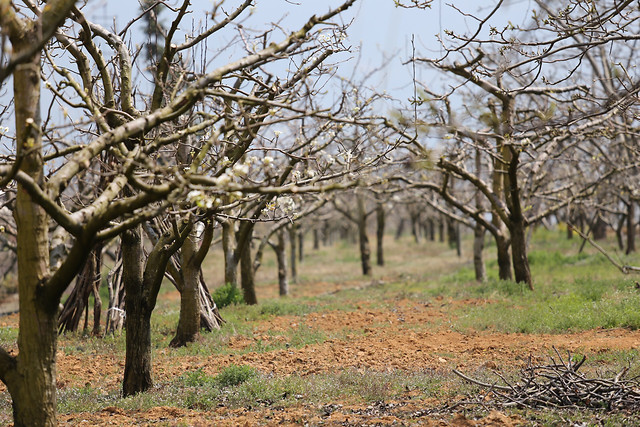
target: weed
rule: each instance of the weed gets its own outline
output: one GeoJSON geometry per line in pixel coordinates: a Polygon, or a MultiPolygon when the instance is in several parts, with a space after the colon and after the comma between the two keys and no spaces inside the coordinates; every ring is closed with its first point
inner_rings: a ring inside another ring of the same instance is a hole
{"type": "Polygon", "coordinates": [[[231,283],[227,283],[222,286],[218,288],[213,292],[212,297],[219,309],[231,305],[240,304],[244,303],[244,299],[239,287],[231,283]]]}
{"type": "Polygon", "coordinates": [[[241,384],[258,375],[258,371],[254,368],[247,365],[234,365],[232,364],[221,371],[215,378],[215,383],[221,387],[232,387],[241,384]]]}

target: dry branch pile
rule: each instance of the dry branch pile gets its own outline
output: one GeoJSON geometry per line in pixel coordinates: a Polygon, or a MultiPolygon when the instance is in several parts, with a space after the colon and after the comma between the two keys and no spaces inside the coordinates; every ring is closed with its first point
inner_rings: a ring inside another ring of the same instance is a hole
{"type": "Polygon", "coordinates": [[[511,383],[500,374],[496,373],[504,385],[488,384],[469,377],[456,370],[453,371],[465,380],[490,390],[491,399],[485,398],[481,405],[485,406],[488,402],[505,407],[515,407],[538,408],[542,407],[559,408],[582,408],[603,409],[608,411],[621,410],[634,410],[640,408],[640,378],[636,376],[632,378],[624,378],[630,369],[626,367],[614,376],[609,378],[590,378],[578,372],[579,368],[585,363],[586,355],[577,361],[569,353],[566,362],[556,349],[557,360],[551,357],[551,364],[534,366],[530,361],[527,367],[521,371],[521,380],[516,383],[511,383]]]}

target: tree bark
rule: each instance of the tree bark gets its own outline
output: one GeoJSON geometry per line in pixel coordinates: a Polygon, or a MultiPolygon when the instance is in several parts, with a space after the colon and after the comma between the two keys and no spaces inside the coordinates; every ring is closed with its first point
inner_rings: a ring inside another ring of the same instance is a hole
{"type": "Polygon", "coordinates": [[[377,258],[376,256],[377,266],[384,266],[384,248],[383,243],[385,228],[385,215],[384,206],[382,203],[378,203],[376,207],[376,220],[377,225],[376,230],[376,244],[377,248],[376,252],[377,258]]]}
{"type": "MultiPolygon", "coordinates": [[[[50,275],[49,265],[48,218],[45,212],[31,197],[19,182],[18,184],[14,215],[17,227],[17,252],[19,303],[20,316],[18,341],[19,357],[10,360],[13,367],[2,379],[7,386],[12,398],[14,425],[19,426],[56,426],[56,365],[58,300],[47,300],[41,291],[50,275]]],[[[16,67],[13,77],[17,152],[22,161],[20,169],[42,186],[44,180],[39,108],[40,98],[40,55],[36,54],[31,61],[16,67]]],[[[21,46],[12,39],[15,52],[27,47],[34,33],[30,32],[21,46]]]]}
{"type": "Polygon", "coordinates": [[[144,265],[144,259],[142,233],[142,227],[139,226],[122,234],[121,239],[123,262],[123,281],[125,288],[125,310],[127,314],[125,318],[126,338],[126,348],[123,387],[123,396],[129,396],[144,391],[152,387],[151,367],[151,328],[150,324],[151,310],[144,296],[144,285],[143,281],[144,265]]]}
{"type": "Polygon", "coordinates": [[[369,276],[372,274],[372,270],[370,258],[370,247],[367,232],[367,217],[365,207],[364,197],[360,195],[357,196],[358,214],[358,225],[359,243],[363,276],[369,276]]]}
{"type": "Polygon", "coordinates": [[[255,291],[254,274],[253,264],[251,254],[251,244],[246,244],[240,254],[240,262],[241,284],[245,303],[249,305],[254,305],[258,303],[255,291]]]}
{"type": "Polygon", "coordinates": [[[481,282],[486,282],[486,272],[483,257],[484,241],[484,237],[486,230],[480,223],[476,223],[474,230],[473,258],[475,274],[476,281],[481,282]]]}
{"type": "Polygon", "coordinates": [[[314,226],[313,231],[313,250],[319,250],[320,244],[320,239],[319,234],[320,232],[318,228],[314,226]]]}
{"type": "Polygon", "coordinates": [[[126,354],[123,387],[123,395],[128,396],[146,391],[153,385],[151,375],[151,328],[150,321],[152,312],[155,307],[159,290],[169,261],[172,255],[180,248],[191,231],[192,224],[191,219],[187,217],[182,223],[176,233],[173,228],[163,233],[149,254],[145,264],[144,259],[142,232],[142,226],[138,226],[131,230],[124,232],[121,236],[123,261],[123,280],[125,288],[125,300],[126,354]]]}
{"type": "Polygon", "coordinates": [[[435,227],[435,223],[433,219],[431,218],[430,217],[427,221],[429,230],[429,240],[433,242],[434,241],[436,240],[435,236],[436,232],[435,227]]]}
{"type": "Polygon", "coordinates": [[[404,231],[405,221],[406,221],[405,218],[400,218],[400,220],[397,227],[395,235],[395,239],[396,241],[399,240],[402,235],[404,231]]]}
{"type": "Polygon", "coordinates": [[[236,249],[234,243],[234,224],[231,219],[227,219],[221,223],[222,229],[222,243],[225,265],[225,283],[237,286],[237,268],[238,260],[236,256],[236,249]]]}
{"type": "Polygon", "coordinates": [[[416,244],[420,244],[419,220],[419,213],[417,212],[410,212],[411,232],[413,237],[416,244]]]}
{"type": "Polygon", "coordinates": [[[600,215],[597,215],[597,217],[594,224],[592,228],[593,235],[593,239],[596,240],[601,240],[606,238],[607,227],[607,223],[604,220],[600,215]]]}
{"type": "Polygon", "coordinates": [[[287,278],[286,251],[286,244],[285,235],[286,231],[282,229],[277,232],[277,244],[273,246],[276,256],[277,261],[278,273],[279,292],[280,296],[287,296],[289,293],[289,286],[287,278]]]}
{"type": "Polygon", "coordinates": [[[291,280],[292,284],[297,282],[297,250],[298,252],[297,243],[297,230],[298,226],[296,224],[292,224],[289,228],[290,255],[290,260],[291,280]]]}
{"type": "Polygon", "coordinates": [[[516,282],[521,283],[525,283],[533,291],[533,286],[527,253],[526,232],[526,228],[523,221],[514,221],[511,225],[510,231],[511,235],[512,256],[515,278],[516,282]]]}
{"type": "Polygon", "coordinates": [[[304,258],[304,233],[302,229],[302,227],[298,226],[297,236],[298,240],[298,259],[299,263],[302,263],[304,258]]]}
{"type": "Polygon", "coordinates": [[[197,257],[199,246],[198,244],[201,239],[198,234],[198,230],[194,227],[189,236],[185,241],[181,249],[181,271],[183,279],[183,287],[181,291],[180,306],[180,315],[177,329],[175,337],[170,342],[170,347],[180,347],[197,340],[200,328],[200,314],[201,310],[200,301],[200,264],[197,257]]]}
{"type": "Polygon", "coordinates": [[[501,236],[495,237],[497,253],[497,259],[499,270],[499,280],[513,280],[511,265],[511,258],[509,252],[509,243],[507,237],[501,236]]]}
{"type": "MultiPolygon", "coordinates": [[[[72,291],[64,304],[58,319],[59,328],[59,333],[70,332],[74,332],[78,330],[83,314],[88,307],[89,298],[92,293],[94,294],[94,319],[93,334],[97,336],[101,330],[100,320],[101,314],[101,302],[99,293],[99,289],[101,280],[102,252],[102,243],[97,243],[91,251],[80,273],[77,277],[72,291]]],[[[89,319],[85,317],[85,325],[89,319]]]]}
{"type": "Polygon", "coordinates": [[[619,219],[615,228],[616,242],[617,240],[618,247],[621,251],[625,249],[625,247],[623,235],[623,228],[626,222],[627,222],[627,218],[626,215],[621,215],[619,219]]]}
{"type": "Polygon", "coordinates": [[[635,215],[635,205],[634,201],[630,197],[627,209],[627,240],[626,255],[636,251],[635,242],[635,221],[634,223],[635,215]]]}

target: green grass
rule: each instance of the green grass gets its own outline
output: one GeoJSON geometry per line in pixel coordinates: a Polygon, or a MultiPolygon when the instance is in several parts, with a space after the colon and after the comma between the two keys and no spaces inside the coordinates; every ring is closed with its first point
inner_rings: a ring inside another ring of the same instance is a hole
{"type": "Polygon", "coordinates": [[[159,406],[170,406],[201,410],[210,410],[221,404],[230,407],[241,407],[281,405],[286,406],[297,405],[301,401],[315,405],[331,404],[336,402],[355,403],[370,403],[398,398],[413,390],[414,396],[431,397],[442,395],[444,382],[451,380],[450,374],[429,370],[421,372],[409,373],[403,371],[381,372],[348,369],[334,373],[304,376],[294,375],[282,377],[265,375],[248,366],[232,366],[226,368],[216,376],[208,376],[201,369],[186,373],[173,381],[161,384],[146,392],[125,398],[98,388],[88,387],[65,389],[58,394],[58,409],[62,414],[89,411],[99,411],[103,408],[111,406],[127,410],[144,410],[159,406]]]}

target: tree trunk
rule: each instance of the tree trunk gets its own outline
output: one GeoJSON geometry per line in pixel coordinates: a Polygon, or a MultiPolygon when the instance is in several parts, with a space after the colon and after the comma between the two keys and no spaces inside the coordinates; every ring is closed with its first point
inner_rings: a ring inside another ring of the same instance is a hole
{"type": "Polygon", "coordinates": [[[328,220],[325,220],[323,224],[322,237],[322,242],[325,247],[332,243],[331,235],[331,231],[330,224],[328,220]]]}
{"type": "Polygon", "coordinates": [[[313,250],[319,250],[320,245],[319,230],[317,227],[314,227],[313,230],[313,250]]]}
{"type": "MultiPolygon", "coordinates": [[[[99,288],[101,280],[102,253],[102,244],[98,243],[91,251],[84,265],[82,270],[77,277],[72,291],[64,304],[58,319],[59,328],[59,333],[70,332],[74,332],[78,330],[83,314],[88,308],[89,297],[93,292],[94,296],[94,323],[93,332],[96,336],[100,334],[101,300],[100,302],[99,288]]],[[[85,317],[85,325],[89,319],[85,317]]]]}
{"type": "Polygon", "coordinates": [[[125,299],[126,355],[123,385],[123,395],[127,396],[146,391],[152,386],[151,373],[151,350],[150,321],[152,312],[156,304],[158,293],[166,271],[167,264],[172,256],[183,244],[193,225],[191,219],[187,216],[179,226],[170,228],[161,235],[144,262],[144,255],[142,233],[142,226],[138,226],[121,234],[121,238],[123,262],[123,281],[125,288],[125,299]]]}
{"type": "Polygon", "coordinates": [[[601,240],[606,238],[607,227],[607,223],[604,220],[600,215],[597,215],[597,217],[594,224],[592,228],[593,235],[593,239],[596,240],[601,240]]]}
{"type": "Polygon", "coordinates": [[[511,280],[513,279],[511,267],[511,258],[509,252],[509,242],[504,236],[495,237],[497,252],[497,259],[499,270],[499,280],[511,280]]]}
{"type": "Polygon", "coordinates": [[[384,266],[384,250],[383,243],[385,227],[385,215],[384,206],[382,203],[378,203],[376,207],[376,217],[377,221],[376,234],[377,242],[376,240],[377,248],[376,254],[377,266],[384,266]]]}
{"type": "Polygon", "coordinates": [[[298,230],[297,234],[298,240],[298,259],[299,263],[302,263],[304,258],[304,233],[302,229],[302,227],[298,226],[298,230]]]}
{"type": "Polygon", "coordinates": [[[623,235],[623,228],[627,219],[626,215],[621,215],[619,219],[615,228],[615,231],[616,239],[618,246],[619,250],[623,251],[625,247],[623,235]]]}
{"type": "Polygon", "coordinates": [[[289,228],[290,253],[290,258],[291,282],[296,284],[297,280],[297,230],[298,226],[296,224],[292,224],[289,228]]]}
{"type": "Polygon", "coordinates": [[[234,223],[230,218],[221,223],[222,229],[222,243],[225,265],[225,283],[237,286],[237,268],[238,260],[236,256],[236,249],[234,243],[234,237],[235,233],[234,228],[234,223]]]}
{"type": "Polygon", "coordinates": [[[181,269],[184,284],[181,293],[180,315],[176,334],[169,344],[170,347],[180,347],[186,345],[187,343],[196,341],[199,335],[200,325],[200,314],[201,310],[200,301],[200,265],[197,259],[197,255],[199,247],[198,243],[201,239],[199,236],[199,231],[195,226],[190,235],[185,241],[181,249],[181,269]]]}
{"type": "Polygon", "coordinates": [[[418,213],[412,212],[410,214],[411,228],[411,232],[413,237],[416,244],[420,244],[419,222],[419,217],[418,213]]]}
{"type": "Polygon", "coordinates": [[[405,223],[405,218],[400,218],[400,220],[397,227],[395,235],[395,239],[396,241],[399,240],[402,235],[404,231],[405,223]]]}
{"type": "Polygon", "coordinates": [[[365,209],[364,196],[357,196],[358,212],[358,225],[359,243],[363,276],[369,276],[372,274],[372,270],[370,258],[370,249],[369,240],[367,234],[367,218],[365,209]]]}
{"type": "Polygon", "coordinates": [[[511,241],[513,265],[515,276],[515,281],[519,283],[525,283],[533,291],[533,284],[527,255],[526,232],[526,227],[522,221],[514,221],[511,225],[510,231],[511,233],[511,241]]]}
{"type": "Polygon", "coordinates": [[[253,305],[257,304],[257,297],[255,291],[254,272],[251,254],[251,244],[246,244],[240,255],[240,262],[241,284],[245,303],[249,305],[253,305]]]}
{"type": "Polygon", "coordinates": [[[478,282],[482,282],[486,281],[486,272],[483,257],[484,241],[484,237],[486,230],[480,223],[476,223],[474,230],[473,258],[475,274],[475,277],[478,282]]]}
{"type": "Polygon", "coordinates": [[[106,317],[105,333],[113,333],[120,332],[124,326],[125,312],[125,293],[123,279],[122,253],[121,246],[117,249],[114,266],[107,276],[107,281],[109,293],[109,306],[106,317]]]}
{"type": "Polygon", "coordinates": [[[277,244],[273,246],[276,256],[277,261],[278,273],[279,292],[280,296],[287,296],[289,293],[289,285],[287,279],[286,250],[286,246],[285,235],[286,231],[284,229],[277,231],[277,244]]]}
{"type": "Polygon", "coordinates": [[[426,221],[428,222],[429,234],[429,240],[433,242],[434,241],[436,240],[436,236],[435,223],[433,219],[431,218],[430,218],[426,221]]]}
{"type": "Polygon", "coordinates": [[[125,288],[125,310],[126,346],[125,365],[123,385],[123,395],[128,396],[145,391],[152,387],[151,368],[151,327],[150,322],[151,310],[144,296],[144,285],[143,281],[144,265],[144,259],[142,233],[142,227],[139,226],[131,230],[124,232],[121,237],[123,264],[123,281],[125,288]]]}
{"type": "Polygon", "coordinates": [[[629,201],[627,215],[627,242],[626,255],[636,251],[635,244],[635,225],[634,221],[635,217],[635,204],[631,198],[629,201]]]}
{"type": "Polygon", "coordinates": [[[438,230],[439,238],[438,240],[443,243],[445,240],[445,227],[444,220],[443,218],[439,218],[438,223],[438,230]]]}
{"type": "MultiPolygon", "coordinates": [[[[56,426],[56,365],[58,300],[46,300],[40,289],[45,285],[50,273],[49,264],[48,220],[44,210],[34,202],[22,185],[18,183],[14,215],[17,227],[17,252],[19,303],[20,316],[18,341],[19,355],[16,359],[3,352],[3,362],[12,365],[3,378],[11,395],[15,426],[56,426]]],[[[16,67],[13,77],[17,152],[22,158],[20,169],[34,179],[36,183],[43,185],[43,164],[40,125],[40,55],[36,54],[32,60],[16,67]]],[[[20,47],[13,39],[14,53],[28,47],[30,41],[25,39],[20,47]]],[[[29,36],[36,36],[30,31],[29,36]]]]}

